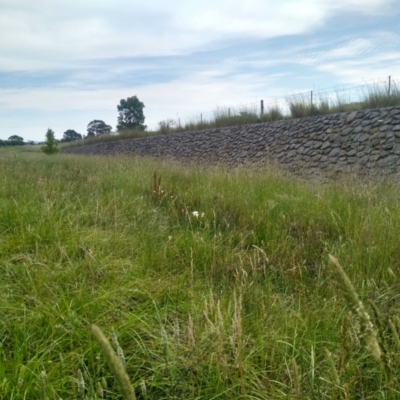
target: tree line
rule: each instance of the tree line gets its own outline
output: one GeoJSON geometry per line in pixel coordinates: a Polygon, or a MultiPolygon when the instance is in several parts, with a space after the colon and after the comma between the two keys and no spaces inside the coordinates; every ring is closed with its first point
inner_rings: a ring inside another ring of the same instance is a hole
{"type": "Polygon", "coordinates": [[[1,140],[0,138],[0,147],[13,146],[19,146],[27,144],[34,144],[34,142],[30,141],[26,143],[23,138],[17,135],[12,135],[6,140],[1,140]]]}
{"type": "MultiPolygon", "coordinates": [[[[148,127],[144,123],[145,119],[143,111],[144,107],[144,103],[135,96],[120,100],[120,105],[117,105],[118,117],[117,131],[120,133],[125,130],[134,129],[144,130],[148,127]]],[[[111,134],[112,130],[112,127],[101,120],[93,120],[88,124],[86,136],[79,133],[73,129],[69,129],[65,131],[61,140],[55,139],[54,132],[49,128],[46,134],[46,140],[42,149],[45,153],[50,154],[57,152],[56,147],[57,142],[69,142],[93,137],[106,134],[111,134]]],[[[22,137],[15,135],[8,137],[8,140],[0,140],[0,147],[5,146],[14,146],[27,144],[22,137]]],[[[28,144],[35,144],[31,140],[28,144]]]]}
{"type": "MultiPolygon", "coordinates": [[[[118,115],[117,131],[120,133],[125,130],[134,129],[145,130],[146,126],[144,123],[145,119],[143,111],[144,107],[144,103],[135,96],[120,100],[120,105],[117,105],[118,115]]],[[[85,139],[106,134],[111,134],[112,130],[112,127],[101,120],[93,120],[88,124],[86,136],[79,133],[72,129],[69,129],[63,133],[63,137],[59,142],[68,142],[85,139]]]]}

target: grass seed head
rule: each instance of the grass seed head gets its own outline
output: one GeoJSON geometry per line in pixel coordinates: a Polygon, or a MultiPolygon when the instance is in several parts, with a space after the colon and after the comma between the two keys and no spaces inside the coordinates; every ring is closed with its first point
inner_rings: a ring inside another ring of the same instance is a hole
{"type": "Polygon", "coordinates": [[[339,287],[345,298],[347,305],[352,313],[359,322],[360,326],[360,334],[364,339],[368,349],[375,360],[380,362],[382,353],[377,339],[377,335],[368,313],[367,313],[363,304],[359,298],[357,293],[353,285],[336,258],[329,254],[329,263],[337,281],[339,287]]]}
{"type": "Polygon", "coordinates": [[[136,400],[136,397],[128,376],[119,358],[113,349],[110,343],[101,330],[98,326],[93,324],[92,327],[92,332],[99,344],[101,348],[103,354],[106,359],[109,366],[111,370],[114,375],[119,387],[124,400],[136,400]]]}

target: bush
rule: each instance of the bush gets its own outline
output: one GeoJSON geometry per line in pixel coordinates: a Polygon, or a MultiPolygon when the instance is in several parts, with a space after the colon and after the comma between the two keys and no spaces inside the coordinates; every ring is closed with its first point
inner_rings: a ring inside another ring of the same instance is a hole
{"type": "Polygon", "coordinates": [[[59,151],[57,140],[55,138],[54,133],[55,132],[50,129],[48,129],[46,135],[46,139],[45,143],[41,148],[41,149],[44,153],[49,155],[58,153],[59,151]]]}

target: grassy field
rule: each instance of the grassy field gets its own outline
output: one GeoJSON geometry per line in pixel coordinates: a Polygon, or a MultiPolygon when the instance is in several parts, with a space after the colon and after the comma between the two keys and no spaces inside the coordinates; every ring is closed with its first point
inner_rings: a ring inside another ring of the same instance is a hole
{"type": "Polygon", "coordinates": [[[128,375],[134,392],[125,391],[125,399],[363,399],[400,399],[399,281],[400,249],[400,185],[393,183],[334,182],[326,185],[294,179],[272,169],[260,171],[185,168],[172,164],[132,158],[97,158],[2,151],[0,155],[0,399],[122,399],[118,378],[102,353],[104,349],[91,331],[95,323],[111,342],[128,375]]]}

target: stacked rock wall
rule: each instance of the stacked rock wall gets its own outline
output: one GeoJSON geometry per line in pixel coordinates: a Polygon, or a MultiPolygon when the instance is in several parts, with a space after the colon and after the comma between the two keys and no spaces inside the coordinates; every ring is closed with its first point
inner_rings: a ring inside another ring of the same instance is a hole
{"type": "Polygon", "coordinates": [[[349,171],[364,174],[386,174],[400,171],[400,106],[393,107],[295,119],[233,127],[211,129],[194,132],[189,132],[117,141],[64,149],[63,153],[103,155],[134,155],[166,158],[186,162],[196,162],[210,164],[221,163],[232,166],[244,164],[266,164],[270,162],[277,162],[291,171],[312,174],[332,174],[349,171]]]}

